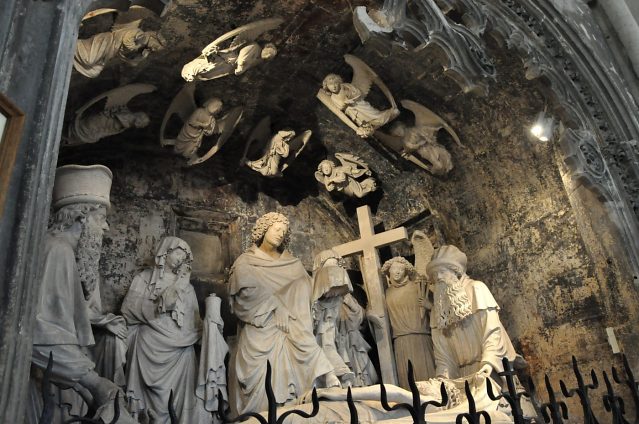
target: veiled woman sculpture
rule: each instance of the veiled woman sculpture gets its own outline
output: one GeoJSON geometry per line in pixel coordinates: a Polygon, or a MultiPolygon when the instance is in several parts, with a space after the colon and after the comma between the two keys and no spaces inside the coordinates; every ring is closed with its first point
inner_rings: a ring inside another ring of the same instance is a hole
{"type": "Polygon", "coordinates": [[[168,424],[170,420],[168,409],[170,391],[173,390],[173,402],[180,424],[194,424],[209,423],[212,417],[204,408],[204,404],[195,394],[197,382],[198,365],[193,345],[200,339],[202,324],[195,292],[190,282],[192,256],[191,249],[185,241],[176,237],[166,237],[161,241],[155,257],[155,267],[143,271],[135,277],[124,300],[121,311],[129,326],[127,362],[127,395],[132,413],[140,418],[142,423],[147,418],[150,422],[168,424]]]}
{"type": "Polygon", "coordinates": [[[232,310],[240,322],[240,329],[234,359],[231,363],[230,390],[235,401],[232,405],[237,413],[266,411],[268,404],[264,388],[268,360],[273,370],[271,381],[276,402],[280,404],[289,403],[312,388],[317,378],[323,376],[327,386],[341,386],[332,366],[313,336],[311,311],[312,281],[301,262],[285,250],[289,241],[289,220],[283,215],[271,211],[258,219],[252,232],[253,245],[235,261],[231,271],[229,292],[232,310]]]}

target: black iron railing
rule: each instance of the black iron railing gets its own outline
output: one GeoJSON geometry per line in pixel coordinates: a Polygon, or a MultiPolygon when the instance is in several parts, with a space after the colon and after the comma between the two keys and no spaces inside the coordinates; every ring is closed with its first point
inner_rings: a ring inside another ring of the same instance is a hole
{"type": "MultiPolygon", "coordinates": [[[[572,367],[576,380],[576,387],[569,389],[564,381],[560,380],[560,392],[554,389],[547,374],[545,375],[546,397],[548,401],[540,405],[539,412],[546,423],[560,424],[567,421],[594,424],[609,422],[613,424],[628,424],[632,423],[626,417],[626,405],[615,386],[626,386],[629,390],[636,410],[633,424],[639,424],[639,386],[630,367],[627,358],[623,355],[623,375],[619,373],[615,367],[611,368],[612,380],[606,371],[601,372],[605,386],[605,393],[599,397],[593,395],[591,391],[599,387],[598,377],[594,370],[590,371],[590,383],[586,383],[578,365],[577,359],[573,356],[572,367]],[[578,396],[582,410],[571,411],[560,395],[565,399],[578,396]],[[596,418],[593,409],[593,398],[602,402],[606,417],[596,418]]],[[[312,392],[312,409],[311,413],[296,409],[289,409],[278,416],[278,404],[275,398],[271,383],[272,372],[270,363],[267,363],[267,371],[264,390],[268,401],[268,407],[265,415],[253,412],[245,413],[235,417],[230,417],[227,403],[222,401],[218,402],[217,418],[226,424],[241,422],[253,417],[261,424],[283,424],[288,417],[295,415],[305,419],[311,419],[319,413],[321,401],[314,388],[312,392]]],[[[504,400],[509,404],[514,424],[526,424],[530,422],[530,417],[526,417],[521,406],[522,397],[532,398],[531,393],[535,394],[535,387],[528,378],[528,392],[517,382],[516,373],[510,360],[503,359],[503,371],[497,374],[506,382],[505,387],[496,393],[491,381],[487,378],[487,394],[492,401],[504,400]]],[[[449,397],[444,382],[440,387],[441,401],[422,402],[414,376],[412,364],[409,360],[408,367],[409,388],[412,395],[412,403],[389,404],[385,385],[380,384],[380,399],[382,407],[388,411],[404,410],[409,414],[414,424],[427,424],[425,411],[428,406],[443,407],[448,404],[449,397]]],[[[40,418],[39,424],[51,424],[53,419],[55,403],[50,380],[53,359],[51,355],[42,382],[43,409],[40,418]]],[[[485,411],[478,411],[468,381],[465,382],[465,391],[469,410],[459,414],[456,419],[456,424],[491,424],[490,415],[485,411]]],[[[347,403],[350,414],[350,424],[360,423],[350,387],[347,391],[347,403]]],[[[100,420],[86,416],[72,418],[64,423],[106,424],[100,420]]],[[[171,391],[168,408],[172,424],[177,424],[179,420],[173,406],[173,391],[171,391]]],[[[109,424],[115,424],[120,416],[119,396],[115,396],[114,405],[114,417],[109,424]]],[[[222,392],[218,392],[221,400],[222,392]]]]}

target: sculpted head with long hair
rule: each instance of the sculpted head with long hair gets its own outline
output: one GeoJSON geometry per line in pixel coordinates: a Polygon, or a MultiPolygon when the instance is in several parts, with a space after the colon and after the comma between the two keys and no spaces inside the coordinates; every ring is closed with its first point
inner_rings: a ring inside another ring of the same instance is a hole
{"type": "Polygon", "coordinates": [[[269,212],[259,218],[256,222],[251,234],[252,242],[259,248],[265,241],[275,246],[280,253],[287,249],[290,242],[290,231],[289,220],[282,214],[275,212],[269,212]]]}

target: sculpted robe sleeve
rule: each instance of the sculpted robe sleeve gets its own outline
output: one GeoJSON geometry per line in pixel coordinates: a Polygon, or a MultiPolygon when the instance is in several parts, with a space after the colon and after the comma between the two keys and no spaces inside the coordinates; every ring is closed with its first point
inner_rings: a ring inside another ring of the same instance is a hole
{"type": "Polygon", "coordinates": [[[230,280],[230,291],[232,311],[241,321],[256,327],[264,327],[275,309],[283,306],[279,300],[268,290],[260,286],[260,282],[257,274],[249,267],[239,263],[234,266],[232,272],[230,280]]]}

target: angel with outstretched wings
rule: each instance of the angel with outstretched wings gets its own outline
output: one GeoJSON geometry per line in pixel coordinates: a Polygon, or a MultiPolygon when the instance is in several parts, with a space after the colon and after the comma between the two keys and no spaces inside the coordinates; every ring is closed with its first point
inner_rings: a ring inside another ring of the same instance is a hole
{"type": "Polygon", "coordinates": [[[250,135],[240,165],[244,165],[266,177],[281,177],[284,172],[303,150],[309,140],[312,133],[309,129],[296,137],[296,132],[289,129],[280,130],[273,134],[271,128],[271,121],[270,117],[264,117],[253,130],[250,135]]]}
{"type": "Polygon", "coordinates": [[[394,124],[389,134],[376,130],[375,137],[388,147],[397,152],[403,157],[435,175],[444,175],[451,171],[453,167],[451,155],[444,146],[437,142],[438,131],[442,128],[449,133],[458,146],[464,147],[456,133],[442,118],[421,104],[410,100],[402,100],[401,103],[403,107],[411,111],[415,117],[415,126],[409,127],[400,121],[394,124]]]}
{"type": "Polygon", "coordinates": [[[317,94],[318,99],[361,137],[369,137],[379,128],[396,118],[399,113],[396,103],[388,88],[373,70],[360,59],[352,55],[347,54],[343,57],[353,70],[353,80],[349,83],[345,83],[342,77],[336,74],[329,74],[324,78],[322,87],[317,94]],[[381,111],[365,100],[373,84],[378,86],[390,103],[392,107],[381,111]]]}
{"type": "Polygon", "coordinates": [[[152,92],[156,90],[155,86],[148,84],[136,83],[110,90],[94,98],[77,111],[74,119],[69,127],[68,136],[62,143],[69,146],[96,142],[107,137],[118,134],[130,128],[143,128],[149,125],[150,121],[149,116],[143,111],[132,112],[127,106],[128,102],[136,96],[152,92]],[[105,101],[103,108],[98,105],[105,101]]]}
{"type": "Polygon", "coordinates": [[[239,75],[261,63],[275,57],[278,51],[273,43],[267,43],[262,46],[255,41],[260,35],[277,27],[285,21],[280,18],[268,18],[239,27],[221,36],[205,47],[199,56],[184,66],[181,73],[182,77],[188,82],[196,80],[210,80],[227,76],[232,74],[239,75]],[[226,48],[222,47],[224,43],[232,39],[231,44],[226,48]]]}
{"type": "Polygon", "coordinates": [[[102,71],[110,59],[117,57],[129,64],[135,66],[153,52],[161,50],[166,46],[166,40],[156,31],[143,31],[140,27],[141,19],[124,24],[115,24],[110,32],[97,34],[87,39],[81,39],[77,41],[74,59],[74,69],[88,78],[96,78],[102,71]]]}
{"type": "Polygon", "coordinates": [[[165,115],[160,130],[160,142],[162,146],[173,146],[176,153],[187,159],[187,166],[192,166],[204,162],[217,153],[230,137],[241,118],[243,111],[242,107],[235,107],[222,117],[218,117],[223,107],[223,102],[214,96],[205,101],[201,107],[197,106],[194,98],[195,84],[187,84],[175,97],[165,115]],[[167,137],[167,124],[174,115],[178,116],[183,124],[175,139],[167,137]],[[199,155],[204,138],[219,134],[217,139],[205,154],[199,155]]]}
{"type": "Polygon", "coordinates": [[[371,192],[375,191],[377,187],[375,179],[371,175],[371,171],[368,165],[359,157],[348,153],[335,153],[335,157],[339,160],[340,164],[338,167],[333,160],[323,160],[319,165],[315,175],[316,179],[325,186],[328,191],[339,191],[350,197],[362,198],[371,192]]]}

